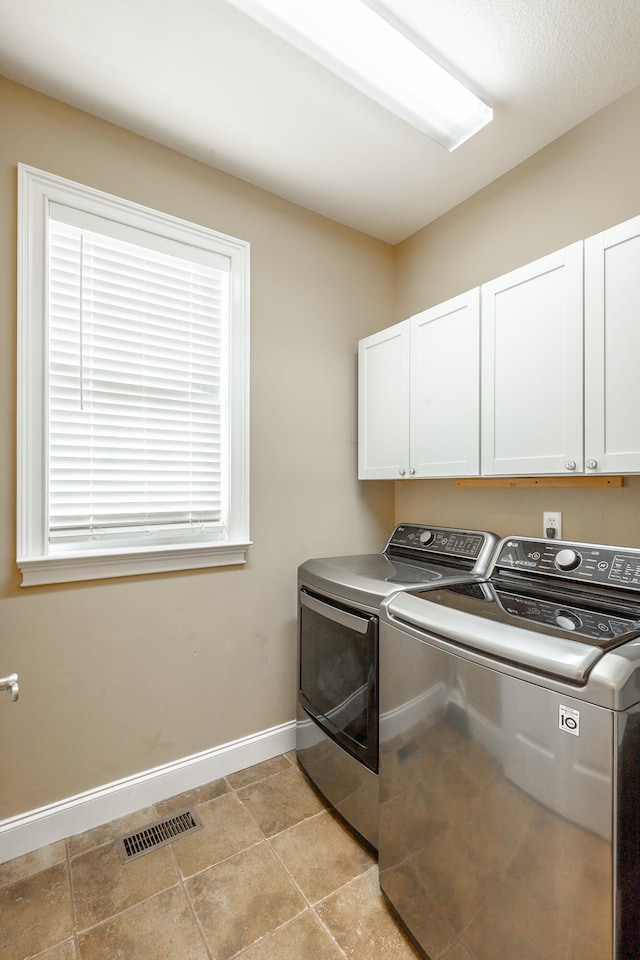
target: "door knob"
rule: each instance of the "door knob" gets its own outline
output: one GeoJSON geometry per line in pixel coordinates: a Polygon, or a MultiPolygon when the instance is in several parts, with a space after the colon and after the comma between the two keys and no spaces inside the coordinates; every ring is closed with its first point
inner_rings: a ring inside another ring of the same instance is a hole
{"type": "Polygon", "coordinates": [[[568,460],[565,464],[566,469],[570,471],[572,471],[576,469],[576,462],[572,460],[568,460]]]}
{"type": "Polygon", "coordinates": [[[6,692],[10,693],[12,702],[17,701],[19,696],[18,675],[14,673],[0,679],[0,692],[6,692]]]}
{"type": "Polygon", "coordinates": [[[596,469],[597,465],[597,461],[594,459],[591,459],[587,460],[586,465],[587,469],[593,470],[596,469]]]}

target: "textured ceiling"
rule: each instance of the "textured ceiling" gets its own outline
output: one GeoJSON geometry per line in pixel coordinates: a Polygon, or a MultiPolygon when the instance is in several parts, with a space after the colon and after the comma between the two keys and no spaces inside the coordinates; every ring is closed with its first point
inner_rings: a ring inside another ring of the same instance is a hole
{"type": "Polygon", "coordinates": [[[0,0],[0,74],[155,140],[338,221],[392,243],[400,242],[640,82],[640,7],[635,0],[369,0],[494,108],[494,121],[451,155],[221,0],[75,0],[0,0]]]}

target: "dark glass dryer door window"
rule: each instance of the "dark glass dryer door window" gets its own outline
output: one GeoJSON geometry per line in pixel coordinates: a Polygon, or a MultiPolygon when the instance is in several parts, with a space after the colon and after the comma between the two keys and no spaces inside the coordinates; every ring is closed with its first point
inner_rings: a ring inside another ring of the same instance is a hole
{"type": "Polygon", "coordinates": [[[378,618],[303,591],[300,598],[300,700],[305,709],[329,735],[370,768],[377,772],[378,752],[377,662],[378,658],[378,618]]]}

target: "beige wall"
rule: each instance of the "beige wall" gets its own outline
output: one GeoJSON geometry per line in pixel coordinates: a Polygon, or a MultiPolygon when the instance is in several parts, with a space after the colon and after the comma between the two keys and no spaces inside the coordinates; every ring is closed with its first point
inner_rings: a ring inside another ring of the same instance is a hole
{"type": "Polygon", "coordinates": [[[640,477],[618,491],[457,490],[452,481],[356,482],[356,341],[361,337],[559,247],[639,213],[640,87],[394,250],[128,132],[0,79],[0,582],[0,673],[19,671],[22,697],[16,705],[0,697],[0,820],[293,719],[295,688],[295,568],[305,557],[379,549],[395,518],[485,527],[501,532],[537,533],[543,508],[563,510],[566,536],[640,544],[640,477]],[[247,567],[51,587],[21,589],[15,562],[15,462],[16,164],[21,161],[246,239],[252,243],[252,546],[247,567]]]}
{"type": "MultiPolygon", "coordinates": [[[[640,86],[397,247],[397,321],[564,246],[640,214],[640,181],[638,162],[640,154],[640,86]]],[[[543,510],[563,511],[563,537],[640,546],[640,478],[630,478],[619,490],[497,490],[456,489],[453,481],[409,481],[396,483],[396,521],[417,521],[487,528],[501,534],[539,535],[543,510]]]]}
{"type": "Polygon", "coordinates": [[[379,549],[392,523],[392,490],[388,484],[359,485],[356,479],[356,343],[359,338],[388,323],[394,308],[394,250],[121,129],[0,79],[0,664],[0,673],[18,671],[22,693],[17,704],[0,697],[0,820],[294,719],[296,660],[296,566],[307,557],[379,549]],[[252,246],[252,390],[251,497],[253,542],[246,567],[39,588],[21,588],[15,563],[16,165],[20,161],[248,240],[252,246]]]}

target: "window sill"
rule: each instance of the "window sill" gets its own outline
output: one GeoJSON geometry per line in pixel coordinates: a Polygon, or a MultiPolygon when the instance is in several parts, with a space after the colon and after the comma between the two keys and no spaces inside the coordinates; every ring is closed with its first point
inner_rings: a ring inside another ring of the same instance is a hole
{"type": "Polygon", "coordinates": [[[18,565],[22,573],[22,586],[31,586],[130,576],[244,564],[249,543],[226,543],[164,548],[134,549],[108,553],[90,551],[68,555],[18,559],[18,565]]]}

